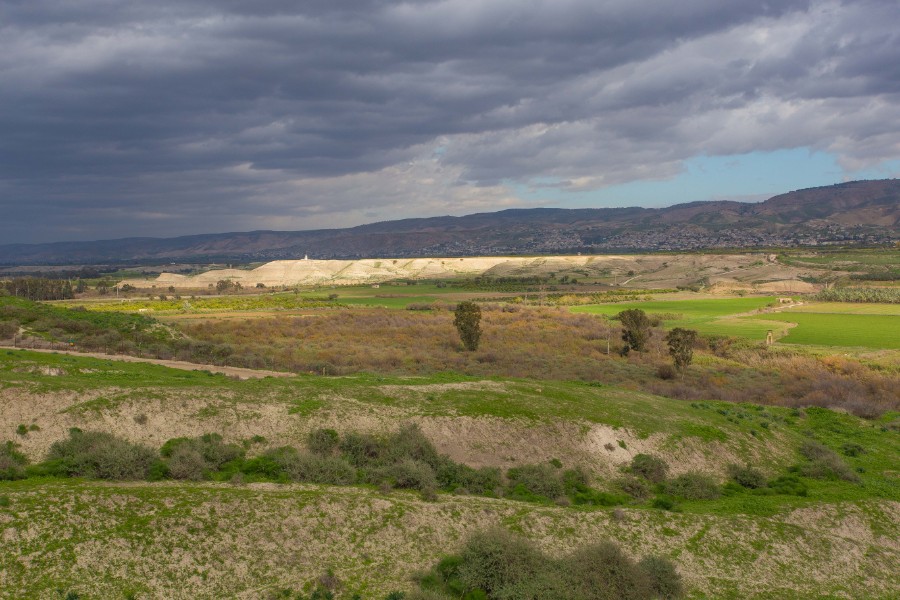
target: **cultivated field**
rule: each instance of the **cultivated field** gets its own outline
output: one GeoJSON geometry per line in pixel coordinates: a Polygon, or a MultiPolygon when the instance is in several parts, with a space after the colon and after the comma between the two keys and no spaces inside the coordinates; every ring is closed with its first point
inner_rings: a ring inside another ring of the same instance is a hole
{"type": "Polygon", "coordinates": [[[767,314],[764,319],[782,321],[796,324],[781,341],[785,343],[807,344],[842,347],[854,346],[872,348],[900,349],[900,317],[885,315],[826,313],[792,313],[767,314]]]}

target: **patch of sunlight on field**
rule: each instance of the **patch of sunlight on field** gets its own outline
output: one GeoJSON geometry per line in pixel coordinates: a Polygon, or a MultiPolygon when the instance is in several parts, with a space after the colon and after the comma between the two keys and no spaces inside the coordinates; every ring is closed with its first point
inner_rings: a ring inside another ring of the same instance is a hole
{"type": "Polygon", "coordinates": [[[406,308],[409,304],[418,303],[422,303],[429,304],[435,302],[437,298],[430,296],[394,296],[392,293],[391,297],[380,297],[376,296],[370,297],[352,297],[338,298],[337,302],[350,306],[380,307],[391,308],[406,308]]]}
{"type": "MultiPolygon", "coordinates": [[[[700,333],[710,335],[720,335],[746,338],[760,341],[764,341],[769,330],[773,331],[776,338],[785,335],[790,328],[791,324],[782,322],[741,317],[727,317],[699,323],[691,327],[700,333]]],[[[680,326],[674,320],[671,327],[680,326]]],[[[667,321],[666,326],[670,326],[667,321]]]]}
{"type": "Polygon", "coordinates": [[[808,313],[785,312],[769,314],[757,318],[772,321],[780,321],[798,324],[779,342],[801,344],[835,346],[854,346],[871,348],[900,349],[900,318],[894,315],[866,314],[808,313]]]}
{"type": "Polygon", "coordinates": [[[581,306],[572,308],[572,312],[613,316],[624,310],[635,308],[643,310],[649,314],[678,315],[679,318],[663,320],[663,325],[667,328],[682,327],[696,330],[704,334],[733,336],[764,340],[768,329],[779,329],[770,323],[730,317],[765,307],[774,301],[774,297],[679,300],[665,300],[581,306]]]}
{"type": "Polygon", "coordinates": [[[860,303],[816,302],[790,307],[787,312],[787,314],[795,312],[810,313],[832,313],[851,314],[874,315],[893,315],[900,316],[900,304],[860,303]]]}

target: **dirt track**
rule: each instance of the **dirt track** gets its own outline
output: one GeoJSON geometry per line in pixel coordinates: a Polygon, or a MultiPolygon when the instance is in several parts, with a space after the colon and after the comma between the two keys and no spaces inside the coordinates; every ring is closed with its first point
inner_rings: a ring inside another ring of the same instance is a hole
{"type": "MultiPolygon", "coordinates": [[[[63,354],[129,362],[139,362],[155,364],[167,367],[185,370],[208,371],[237,377],[241,379],[272,377],[294,377],[293,373],[234,367],[200,364],[183,361],[156,359],[123,355],[44,349],[21,348],[33,352],[63,354]]],[[[10,348],[14,347],[7,343],[0,346],[10,348]]]]}

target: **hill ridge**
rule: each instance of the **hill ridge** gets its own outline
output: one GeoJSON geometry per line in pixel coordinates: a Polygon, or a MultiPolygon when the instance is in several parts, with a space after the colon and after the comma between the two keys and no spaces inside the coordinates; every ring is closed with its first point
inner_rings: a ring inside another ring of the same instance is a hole
{"type": "Polygon", "coordinates": [[[362,258],[542,254],[586,252],[662,251],[769,246],[798,246],[828,244],[885,244],[900,238],[900,179],[849,182],[788,192],[759,203],[744,203],[731,200],[695,201],[662,208],[625,207],[605,208],[516,208],[458,216],[439,216],[376,222],[353,227],[297,231],[258,230],[243,232],[197,234],[170,238],[136,237],[109,240],[0,245],[0,264],[64,264],[202,259],[246,261],[302,258],[305,254],[318,259],[358,259],[362,258]]]}

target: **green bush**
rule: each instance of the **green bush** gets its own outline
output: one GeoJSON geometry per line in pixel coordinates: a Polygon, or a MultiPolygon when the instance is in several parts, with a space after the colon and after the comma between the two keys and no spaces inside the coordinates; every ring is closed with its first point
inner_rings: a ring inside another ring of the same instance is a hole
{"type": "Polygon", "coordinates": [[[459,580],[465,590],[481,590],[490,598],[513,598],[526,596],[513,596],[508,591],[509,587],[518,586],[544,569],[546,560],[530,541],[515,535],[502,528],[497,527],[471,535],[461,553],[457,574],[459,580]]]}
{"type": "Polygon", "coordinates": [[[617,486],[627,494],[636,500],[641,501],[648,499],[652,494],[652,490],[650,484],[644,479],[633,476],[629,476],[621,478],[617,482],[617,486]]]}
{"type": "Polygon", "coordinates": [[[797,477],[793,475],[783,475],[769,482],[767,489],[770,489],[779,494],[800,496],[804,497],[807,496],[808,490],[807,486],[797,477]]]}
{"type": "Polygon", "coordinates": [[[721,494],[721,490],[718,484],[714,478],[706,474],[693,472],[689,472],[678,476],[667,482],[665,488],[668,493],[674,496],[688,500],[709,500],[718,498],[721,494]]]}
{"type": "Polygon", "coordinates": [[[370,434],[352,432],[344,435],[339,444],[339,448],[341,452],[351,464],[358,467],[362,467],[381,462],[382,452],[382,448],[377,439],[370,434]]]}
{"type": "Polygon", "coordinates": [[[672,497],[665,495],[660,495],[655,497],[651,503],[651,506],[658,509],[672,511],[678,509],[677,505],[675,501],[672,497]]]}
{"type": "Polygon", "coordinates": [[[632,460],[630,466],[630,472],[636,475],[643,477],[649,481],[655,483],[660,483],[664,481],[668,472],[669,468],[668,464],[663,460],[657,457],[646,454],[637,454],[632,460]]]}
{"type": "Polygon", "coordinates": [[[747,465],[743,466],[732,464],[728,466],[728,471],[730,478],[743,487],[750,489],[763,488],[766,484],[766,478],[760,471],[747,465]]]}
{"type": "Polygon", "coordinates": [[[12,441],[7,441],[0,445],[0,480],[14,480],[26,478],[25,468],[28,464],[28,458],[16,449],[20,446],[12,441]]]}
{"type": "Polygon", "coordinates": [[[805,440],[798,451],[810,462],[800,466],[800,473],[807,477],[823,479],[839,479],[855,483],[860,481],[858,474],[835,452],[829,448],[817,442],[810,440],[805,440]]]}
{"type": "Polygon", "coordinates": [[[649,578],[650,588],[655,597],[665,600],[683,597],[684,591],[681,577],[677,572],[673,563],[666,558],[655,556],[649,556],[642,559],[638,564],[639,569],[643,570],[649,578]]]}
{"type": "Polygon", "coordinates": [[[463,600],[537,600],[552,599],[581,600],[646,600],[662,598],[680,598],[683,594],[681,579],[671,562],[663,558],[649,556],[638,563],[627,557],[613,542],[599,542],[576,550],[569,555],[558,559],[546,556],[529,541],[498,527],[470,535],[459,555],[443,558],[430,572],[418,579],[424,595],[410,597],[428,599],[459,598],[463,600]]]}
{"type": "Polygon", "coordinates": [[[285,472],[281,462],[277,461],[274,457],[283,452],[296,452],[296,449],[289,447],[282,447],[267,451],[264,455],[245,460],[241,466],[241,473],[254,477],[260,477],[266,479],[289,481],[289,478],[285,472]]]}
{"type": "Polygon", "coordinates": [[[467,465],[457,463],[446,457],[442,458],[436,471],[438,486],[442,489],[459,493],[467,493],[483,495],[493,495],[502,485],[502,479],[500,470],[496,468],[486,467],[475,469],[467,465]]]}
{"type": "Polygon", "coordinates": [[[51,446],[45,466],[49,473],[58,475],[86,477],[103,479],[126,480],[147,479],[151,468],[158,458],[158,454],[149,448],[123,440],[104,432],[83,432],[77,429],[71,429],[69,439],[56,442],[51,446]]]}
{"type": "Polygon", "coordinates": [[[534,465],[525,465],[509,469],[507,473],[509,492],[510,497],[522,499],[534,499],[533,496],[552,500],[564,496],[566,491],[559,471],[548,464],[536,464],[534,465]]]}
{"type": "Polygon", "coordinates": [[[384,442],[384,458],[390,462],[396,462],[409,459],[426,463],[434,469],[439,466],[439,454],[433,445],[423,433],[417,424],[405,424],[394,434],[388,437],[384,442]]]}
{"type": "Polygon", "coordinates": [[[342,458],[302,453],[291,447],[282,447],[267,452],[263,455],[278,467],[291,480],[300,482],[333,485],[348,485],[356,482],[357,474],[353,466],[342,458]]]}
{"type": "Polygon", "coordinates": [[[198,481],[203,479],[206,473],[209,469],[209,465],[201,453],[193,444],[184,443],[176,446],[169,456],[167,464],[168,472],[168,476],[174,479],[198,481]]]}
{"type": "Polygon", "coordinates": [[[171,477],[176,479],[199,480],[220,470],[228,463],[242,459],[245,451],[238,445],[224,443],[221,435],[215,434],[206,434],[196,438],[174,438],[167,441],[160,450],[160,454],[164,457],[171,477]]]}
{"type": "Polygon", "coordinates": [[[591,545],[577,550],[563,562],[567,571],[568,587],[566,598],[615,600],[629,598],[651,598],[650,579],[631,559],[624,555],[615,543],[607,541],[591,545]]]}
{"type": "Polygon", "coordinates": [[[339,442],[339,435],[335,430],[322,428],[311,431],[307,438],[307,447],[311,453],[321,455],[333,455],[338,448],[339,442]]]}
{"type": "Polygon", "coordinates": [[[567,470],[562,474],[562,478],[566,496],[576,505],[601,506],[612,506],[625,503],[628,499],[624,496],[600,491],[589,487],[590,479],[586,471],[579,467],[574,469],[567,470]]]}
{"type": "Polygon", "coordinates": [[[861,445],[854,443],[844,443],[841,448],[842,452],[845,456],[852,457],[856,457],[867,452],[865,450],[861,445]]]}
{"type": "Polygon", "coordinates": [[[406,489],[415,489],[423,491],[434,490],[437,486],[437,480],[433,469],[428,464],[421,461],[408,458],[405,458],[390,467],[387,472],[388,476],[396,487],[406,489]]]}
{"type": "Polygon", "coordinates": [[[18,333],[20,325],[18,321],[13,320],[11,321],[0,321],[0,339],[9,339],[13,338],[16,333],[18,333]]]}

